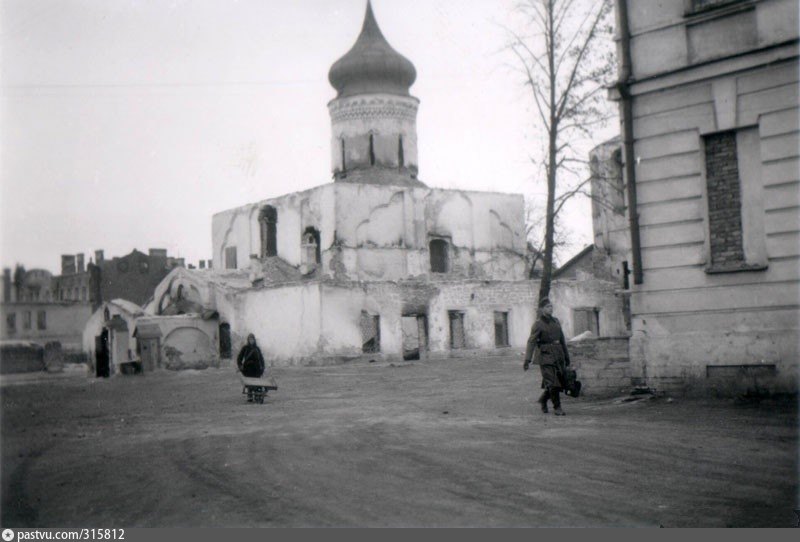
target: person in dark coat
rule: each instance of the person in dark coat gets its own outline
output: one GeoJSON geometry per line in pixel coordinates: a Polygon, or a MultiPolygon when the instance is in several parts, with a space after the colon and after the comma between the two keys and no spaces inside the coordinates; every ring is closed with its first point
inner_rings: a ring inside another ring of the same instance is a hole
{"type": "Polygon", "coordinates": [[[539,317],[533,326],[528,340],[523,369],[527,371],[531,363],[540,365],[542,377],[542,388],[545,390],[538,401],[544,413],[548,412],[547,401],[551,399],[554,409],[554,414],[560,416],[564,415],[560,402],[560,392],[566,387],[566,369],[569,365],[570,361],[565,339],[560,323],[553,315],[553,306],[548,298],[542,298],[539,303],[539,317]]]}
{"type": "Polygon", "coordinates": [[[237,358],[237,365],[243,376],[248,377],[260,378],[263,374],[265,369],[265,362],[262,353],[256,343],[255,337],[252,333],[247,336],[247,342],[240,351],[237,358]]]}

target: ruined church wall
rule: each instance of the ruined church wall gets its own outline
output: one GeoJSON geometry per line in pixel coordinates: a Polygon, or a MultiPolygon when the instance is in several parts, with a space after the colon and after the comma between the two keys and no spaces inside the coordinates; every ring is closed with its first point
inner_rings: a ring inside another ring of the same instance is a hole
{"type": "Polygon", "coordinates": [[[220,320],[231,324],[232,342],[235,356],[245,341],[249,332],[254,334],[267,362],[276,365],[290,365],[305,364],[318,353],[321,333],[321,303],[319,283],[310,283],[301,285],[249,290],[236,296],[228,303],[218,304],[220,320]]]}
{"type": "Polygon", "coordinates": [[[526,275],[523,211],[524,203],[520,195],[370,185],[341,183],[337,185],[336,232],[337,246],[326,266],[334,276],[355,280],[392,280],[431,276],[429,241],[439,238],[448,241],[448,276],[454,278],[481,278],[497,280],[522,280],[526,275]]]}
{"type": "Polygon", "coordinates": [[[218,269],[225,269],[225,248],[236,247],[237,261],[237,269],[243,269],[249,266],[251,254],[261,256],[261,227],[259,223],[259,214],[266,205],[274,207],[277,212],[277,255],[293,265],[300,265],[302,261],[302,235],[306,228],[313,227],[320,232],[320,242],[322,250],[326,250],[334,243],[335,227],[333,210],[334,206],[334,186],[329,184],[304,191],[262,201],[215,214],[212,218],[212,247],[215,264],[218,269]]]}

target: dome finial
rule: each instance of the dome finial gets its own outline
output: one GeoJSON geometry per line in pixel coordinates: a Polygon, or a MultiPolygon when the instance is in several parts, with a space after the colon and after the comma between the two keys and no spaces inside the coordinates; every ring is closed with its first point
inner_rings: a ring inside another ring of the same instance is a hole
{"type": "Polygon", "coordinates": [[[362,29],[353,47],[330,68],[329,79],[338,92],[338,98],[360,94],[379,93],[397,94],[407,96],[410,88],[416,78],[416,71],[412,63],[393,49],[383,35],[377,23],[370,0],[368,0],[362,29]]]}

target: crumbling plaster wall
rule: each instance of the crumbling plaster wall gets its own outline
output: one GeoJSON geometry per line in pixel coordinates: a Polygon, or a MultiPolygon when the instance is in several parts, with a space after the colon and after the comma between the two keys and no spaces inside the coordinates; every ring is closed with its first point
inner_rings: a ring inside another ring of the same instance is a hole
{"type": "Polygon", "coordinates": [[[629,335],[625,322],[623,294],[618,293],[618,287],[614,282],[584,276],[579,280],[555,280],[551,285],[550,298],[554,306],[554,314],[560,321],[567,340],[577,334],[574,327],[573,308],[594,308],[598,310],[599,335],[603,337],[623,337],[629,335]]]}
{"type": "MultiPolygon", "coordinates": [[[[136,324],[152,324],[157,325],[161,333],[160,343],[162,366],[175,370],[179,369],[202,368],[217,364],[219,360],[219,350],[218,323],[216,319],[205,320],[196,315],[178,315],[174,316],[158,316],[142,317],[136,320],[136,324]]],[[[131,334],[134,328],[129,326],[131,334]]]]}
{"type": "Polygon", "coordinates": [[[218,297],[218,309],[221,321],[229,323],[231,327],[234,357],[243,345],[249,332],[254,334],[268,363],[273,364],[305,364],[319,352],[321,311],[320,286],[318,282],[310,282],[305,284],[248,290],[234,294],[231,298],[221,303],[218,297]]]}
{"type": "Polygon", "coordinates": [[[431,275],[428,245],[431,239],[444,238],[450,243],[450,276],[458,278],[472,277],[499,280],[519,280],[525,277],[523,199],[520,195],[397,187],[342,183],[336,185],[336,238],[338,245],[335,259],[328,267],[336,275],[353,280],[394,280],[431,275]]]}
{"type": "Polygon", "coordinates": [[[509,347],[524,348],[526,344],[535,316],[534,306],[538,290],[538,282],[532,281],[502,282],[461,281],[439,285],[440,294],[432,300],[429,315],[430,348],[432,352],[450,352],[450,325],[448,311],[464,311],[464,326],[467,349],[495,349],[494,312],[508,312],[508,323],[509,347]]]}
{"type": "Polygon", "coordinates": [[[212,248],[217,269],[225,269],[225,249],[234,245],[237,249],[237,269],[244,269],[249,266],[251,254],[261,255],[261,230],[259,222],[259,212],[268,204],[277,210],[277,255],[293,265],[300,265],[302,261],[302,234],[307,227],[315,227],[320,233],[320,243],[323,251],[334,243],[335,228],[333,211],[334,205],[334,185],[328,184],[308,190],[262,201],[215,214],[212,218],[212,248]]]}

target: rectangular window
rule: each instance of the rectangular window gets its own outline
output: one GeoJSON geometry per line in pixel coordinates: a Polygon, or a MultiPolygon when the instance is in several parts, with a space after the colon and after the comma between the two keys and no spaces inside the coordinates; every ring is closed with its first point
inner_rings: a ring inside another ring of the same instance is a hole
{"type": "Polygon", "coordinates": [[[435,273],[446,273],[449,271],[448,267],[448,255],[449,243],[443,239],[434,239],[429,243],[430,259],[431,271],[435,273]]]}
{"type": "Polygon", "coordinates": [[[16,325],[16,313],[9,313],[6,317],[6,325],[8,334],[15,334],[17,330],[16,325]]]}
{"type": "Polygon", "coordinates": [[[237,250],[235,246],[225,248],[225,269],[237,269],[237,250]]]}
{"type": "Polygon", "coordinates": [[[41,330],[45,330],[47,328],[46,323],[46,311],[40,310],[41,311],[37,311],[37,329],[41,330]]]}
{"type": "Polygon", "coordinates": [[[735,265],[744,262],[741,213],[741,195],[735,132],[731,131],[705,136],[705,149],[710,238],[711,262],[712,266],[720,266],[735,265]]]}
{"type": "Polygon", "coordinates": [[[709,272],[740,271],[744,269],[763,269],[767,262],[764,218],[763,189],[761,175],[760,139],[757,126],[743,129],[712,134],[704,136],[709,238],[709,272]]]}
{"type": "Polygon", "coordinates": [[[599,336],[599,311],[595,308],[577,308],[572,310],[573,322],[573,336],[576,336],[587,331],[591,332],[595,336],[599,336]]]}
{"type": "Polygon", "coordinates": [[[495,347],[505,347],[509,346],[508,327],[508,312],[494,312],[495,343],[495,347]]]}
{"type": "Polygon", "coordinates": [[[28,330],[32,329],[32,313],[29,311],[25,311],[23,314],[23,329],[28,330]]]}
{"type": "Polygon", "coordinates": [[[450,326],[450,343],[451,349],[461,349],[465,348],[464,312],[459,311],[448,311],[448,314],[450,326]]]}
{"type": "Polygon", "coordinates": [[[360,323],[362,338],[362,353],[376,353],[380,352],[380,317],[377,315],[371,315],[362,310],[360,323]]]}

